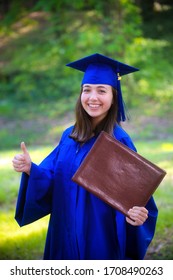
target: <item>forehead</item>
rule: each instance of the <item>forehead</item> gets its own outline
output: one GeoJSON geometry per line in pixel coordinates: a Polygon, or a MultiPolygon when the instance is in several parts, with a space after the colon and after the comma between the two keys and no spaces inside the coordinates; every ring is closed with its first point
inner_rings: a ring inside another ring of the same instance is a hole
{"type": "Polygon", "coordinates": [[[83,88],[87,88],[85,87],[90,88],[94,88],[92,89],[99,88],[111,89],[113,88],[109,85],[105,84],[85,84],[84,83],[83,88]]]}

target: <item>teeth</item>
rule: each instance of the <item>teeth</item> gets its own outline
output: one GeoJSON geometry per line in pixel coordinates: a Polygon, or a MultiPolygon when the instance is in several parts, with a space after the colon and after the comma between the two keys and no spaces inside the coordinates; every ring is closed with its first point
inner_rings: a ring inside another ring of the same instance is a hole
{"type": "Polygon", "coordinates": [[[88,104],[89,107],[93,108],[97,108],[101,105],[95,104],[88,104]]]}

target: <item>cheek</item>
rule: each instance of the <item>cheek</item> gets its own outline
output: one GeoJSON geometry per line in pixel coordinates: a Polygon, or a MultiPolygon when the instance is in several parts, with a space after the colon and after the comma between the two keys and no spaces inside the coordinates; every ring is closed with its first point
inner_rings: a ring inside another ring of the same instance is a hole
{"type": "Polygon", "coordinates": [[[109,111],[110,107],[111,109],[112,103],[107,103],[105,106],[105,110],[108,111],[109,111]]]}
{"type": "Polygon", "coordinates": [[[113,97],[110,98],[105,101],[105,104],[108,109],[109,108],[110,108],[113,103],[113,97]]]}
{"type": "Polygon", "coordinates": [[[87,100],[87,97],[86,96],[82,94],[81,97],[81,104],[84,105],[87,100]]]}

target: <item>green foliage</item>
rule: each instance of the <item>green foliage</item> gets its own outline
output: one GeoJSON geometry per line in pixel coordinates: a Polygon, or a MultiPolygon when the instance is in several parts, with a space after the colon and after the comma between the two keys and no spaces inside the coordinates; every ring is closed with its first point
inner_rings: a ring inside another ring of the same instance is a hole
{"type": "Polygon", "coordinates": [[[117,1],[100,1],[96,3],[92,1],[86,3],[82,1],[73,2],[65,1],[38,1],[35,10],[42,8],[50,13],[37,12],[25,15],[14,25],[11,28],[10,35],[8,36],[8,44],[4,42],[4,46],[9,46],[3,49],[3,53],[0,57],[2,67],[0,67],[0,85],[2,89],[0,93],[1,98],[7,98],[13,96],[16,100],[30,102],[42,99],[57,99],[63,95],[67,97],[79,90],[80,81],[82,73],[78,73],[65,68],[66,63],[86,54],[87,55],[93,52],[101,52],[109,55],[116,54],[117,57],[123,58],[126,52],[127,46],[133,42],[134,38],[140,34],[140,30],[138,26],[140,22],[139,11],[132,1],[117,1]]]}
{"type": "Polygon", "coordinates": [[[135,57],[137,52],[139,56],[139,61],[136,61],[136,65],[141,68],[141,72],[136,74],[137,80],[138,90],[134,94],[135,98],[146,97],[151,100],[152,99],[163,104],[166,104],[172,100],[173,88],[171,84],[171,80],[173,79],[173,75],[172,66],[173,61],[172,57],[173,57],[172,43],[166,40],[156,40],[141,38],[137,38],[135,44],[131,50],[129,47],[129,54],[131,57],[135,57]]]}
{"type": "Polygon", "coordinates": [[[65,64],[84,55],[88,55],[94,52],[100,52],[119,59],[140,68],[140,72],[132,75],[128,75],[122,79],[122,86],[125,101],[128,107],[138,106],[142,102],[153,100],[160,103],[165,107],[172,99],[173,89],[171,83],[173,77],[172,66],[172,35],[170,31],[172,24],[170,20],[171,10],[156,12],[151,21],[142,25],[139,8],[131,1],[121,0],[117,1],[100,1],[94,4],[94,1],[68,3],[59,1],[36,1],[35,12],[29,14],[24,13],[20,20],[11,26],[9,33],[5,35],[2,24],[2,51],[0,54],[0,85],[1,89],[0,94],[1,100],[11,99],[23,102],[29,102],[45,100],[57,100],[61,98],[63,92],[63,97],[67,97],[78,94],[82,73],[70,69],[66,69],[65,64]],[[42,12],[37,9],[47,10],[50,12],[42,12]],[[144,32],[145,37],[142,37],[142,32],[144,32]]]}

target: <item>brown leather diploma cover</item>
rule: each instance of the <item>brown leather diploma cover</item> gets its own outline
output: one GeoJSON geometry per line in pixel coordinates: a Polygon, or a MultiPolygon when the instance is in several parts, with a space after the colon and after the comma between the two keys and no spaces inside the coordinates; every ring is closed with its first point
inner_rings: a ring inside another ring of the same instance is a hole
{"type": "Polygon", "coordinates": [[[163,179],[166,174],[166,172],[126,146],[105,132],[101,132],[92,148],[72,178],[72,180],[114,208],[118,210],[127,216],[128,216],[127,211],[134,206],[145,206],[147,202],[163,179]]]}

